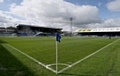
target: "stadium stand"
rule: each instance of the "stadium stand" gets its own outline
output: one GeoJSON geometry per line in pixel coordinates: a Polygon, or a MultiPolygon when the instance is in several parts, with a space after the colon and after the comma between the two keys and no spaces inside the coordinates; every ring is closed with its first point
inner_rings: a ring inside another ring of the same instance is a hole
{"type": "Polygon", "coordinates": [[[19,36],[55,36],[55,33],[58,32],[60,33],[62,29],[63,28],[58,28],[44,27],[32,25],[20,24],[19,24],[15,27],[5,27],[7,28],[3,27],[0,27],[0,36],[14,36],[12,35],[19,36]]]}
{"type": "Polygon", "coordinates": [[[62,28],[56,28],[44,27],[32,25],[19,24],[17,27],[17,32],[18,36],[55,36],[56,31],[57,32],[61,32],[62,28]]]}
{"type": "Polygon", "coordinates": [[[115,37],[119,37],[120,35],[120,28],[95,28],[91,29],[81,29],[78,31],[78,35],[83,36],[101,36],[106,37],[110,36],[115,37]]]}
{"type": "Polygon", "coordinates": [[[0,36],[9,36],[16,35],[16,29],[13,27],[5,27],[7,28],[3,27],[0,27],[0,36]]]}

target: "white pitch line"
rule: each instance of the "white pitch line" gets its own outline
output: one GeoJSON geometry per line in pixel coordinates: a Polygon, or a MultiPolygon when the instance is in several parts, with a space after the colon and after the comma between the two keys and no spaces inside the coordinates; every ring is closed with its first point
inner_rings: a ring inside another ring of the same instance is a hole
{"type": "MultiPolygon", "coordinates": [[[[39,64],[47,69],[53,72],[56,73],[56,71],[51,68],[50,68],[46,65],[39,61],[34,58],[19,50],[16,48],[8,44],[6,44],[7,45],[13,49],[24,55],[24,56],[28,57],[30,59],[39,64]]],[[[5,45],[5,44],[4,44],[5,45]]]]}
{"type": "Polygon", "coordinates": [[[99,52],[107,47],[111,45],[117,41],[120,39],[118,39],[114,41],[105,46],[93,53],[87,56],[82,59],[81,59],[69,66],[59,71],[58,73],[62,73],[64,71],[68,69],[81,62],[90,57],[99,52]]]}
{"type": "MultiPolygon", "coordinates": [[[[69,64],[59,63],[57,64],[59,65],[70,66],[69,64]]],[[[50,66],[56,65],[56,63],[52,64],[45,65],[49,67],[50,66]]]]}
{"type": "Polygon", "coordinates": [[[48,66],[46,66],[47,69],[53,71],[51,72],[57,73],[57,71],[53,69],[48,66]]]}

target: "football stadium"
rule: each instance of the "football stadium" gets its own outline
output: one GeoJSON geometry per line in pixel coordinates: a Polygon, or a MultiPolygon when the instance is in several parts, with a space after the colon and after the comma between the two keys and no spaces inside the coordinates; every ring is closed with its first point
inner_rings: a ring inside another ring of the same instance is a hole
{"type": "Polygon", "coordinates": [[[120,76],[120,0],[0,0],[0,76],[120,76]]]}
{"type": "Polygon", "coordinates": [[[120,43],[119,37],[120,35],[120,28],[102,28],[82,29],[78,30],[77,35],[71,36],[62,36],[63,32],[62,33],[62,28],[56,28],[44,27],[28,25],[23,24],[19,24],[16,28],[12,27],[6,28],[0,28],[0,52],[1,50],[0,57],[0,76],[51,76],[116,76],[120,75],[120,71],[119,67],[120,61],[120,54],[119,56],[120,50],[120,43]],[[59,37],[61,34],[61,38],[56,39],[56,32],[59,33],[59,37]]]}

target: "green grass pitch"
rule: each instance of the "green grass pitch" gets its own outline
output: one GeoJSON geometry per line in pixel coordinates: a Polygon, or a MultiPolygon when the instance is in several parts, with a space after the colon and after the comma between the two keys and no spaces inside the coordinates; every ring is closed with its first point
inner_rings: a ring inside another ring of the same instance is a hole
{"type": "MultiPolygon", "coordinates": [[[[54,64],[56,61],[56,42],[54,37],[0,37],[0,76],[119,76],[120,74],[120,40],[117,38],[107,39],[109,38],[90,38],[70,37],[62,37],[61,41],[62,42],[58,43],[58,52],[59,50],[58,57],[59,61],[57,62],[66,64],[71,65],[80,60],[93,53],[107,45],[113,42],[115,42],[114,43],[103,49],[99,52],[92,56],[73,66],[57,75],[53,72],[49,70],[37,63],[32,60],[14,49],[7,45],[8,44],[14,47],[28,55],[41,62],[45,65],[54,64]]],[[[68,66],[59,65],[59,71],[63,69],[68,66]]],[[[51,66],[49,67],[55,70],[55,66],[51,66]]]]}

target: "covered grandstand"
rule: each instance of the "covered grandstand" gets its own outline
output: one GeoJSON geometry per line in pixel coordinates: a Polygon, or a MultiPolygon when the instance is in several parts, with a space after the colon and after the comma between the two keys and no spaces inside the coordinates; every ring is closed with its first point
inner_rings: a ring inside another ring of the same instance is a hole
{"type": "Polygon", "coordinates": [[[78,35],[83,36],[99,36],[108,37],[106,36],[119,37],[120,35],[120,27],[116,28],[99,28],[85,29],[81,29],[78,31],[78,35]]]}
{"type": "Polygon", "coordinates": [[[32,25],[19,24],[16,28],[17,30],[17,35],[20,36],[55,36],[56,31],[57,32],[61,32],[62,28],[58,28],[44,27],[32,25]]]}
{"type": "Polygon", "coordinates": [[[14,36],[12,35],[17,36],[55,36],[55,34],[56,32],[61,33],[62,28],[57,28],[45,27],[32,25],[20,24],[19,24],[15,27],[0,27],[0,36],[14,36]]]}

